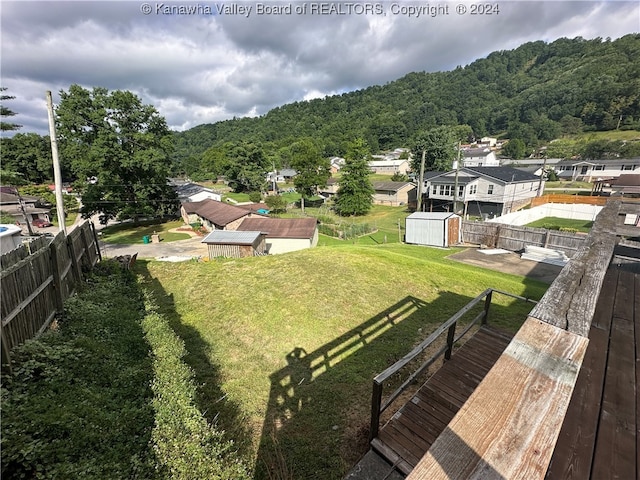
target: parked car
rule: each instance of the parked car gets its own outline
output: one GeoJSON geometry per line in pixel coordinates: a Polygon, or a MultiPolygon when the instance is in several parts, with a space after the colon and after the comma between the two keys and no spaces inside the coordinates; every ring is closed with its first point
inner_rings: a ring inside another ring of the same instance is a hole
{"type": "Polygon", "coordinates": [[[39,228],[40,228],[50,227],[54,225],[50,222],[46,220],[41,218],[37,218],[32,221],[32,225],[39,228]]]}

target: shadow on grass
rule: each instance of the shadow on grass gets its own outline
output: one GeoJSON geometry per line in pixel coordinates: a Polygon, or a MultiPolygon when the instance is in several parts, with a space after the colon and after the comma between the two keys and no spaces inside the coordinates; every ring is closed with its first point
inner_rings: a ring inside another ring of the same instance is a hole
{"type": "MultiPolygon", "coordinates": [[[[444,291],[430,303],[408,296],[339,337],[317,349],[309,352],[301,344],[286,356],[287,366],[270,375],[271,388],[256,465],[255,479],[316,479],[320,480],[341,479],[368,449],[372,381],[373,377],[401,358],[439,326],[470,301],[470,297],[444,291]]],[[[531,307],[523,302],[518,306],[511,302],[507,306],[492,304],[489,317],[501,322],[508,321],[522,323],[531,307]]],[[[418,367],[417,362],[409,367],[402,378],[391,378],[390,392],[418,367]]],[[[483,306],[479,304],[461,324],[470,321],[483,306]]],[[[446,333],[439,343],[425,354],[430,355],[445,341],[446,333]]]]}
{"type": "Polygon", "coordinates": [[[221,388],[222,383],[219,364],[212,363],[211,347],[200,335],[196,329],[184,324],[176,310],[172,294],[167,294],[158,280],[152,277],[147,268],[147,260],[137,260],[134,269],[136,273],[144,276],[148,286],[154,293],[158,306],[158,312],[165,317],[175,332],[184,342],[188,353],[183,360],[194,371],[194,381],[197,386],[197,406],[210,423],[217,425],[219,429],[224,431],[227,438],[233,441],[240,455],[244,457],[251,454],[251,432],[238,404],[229,400],[221,388]]]}

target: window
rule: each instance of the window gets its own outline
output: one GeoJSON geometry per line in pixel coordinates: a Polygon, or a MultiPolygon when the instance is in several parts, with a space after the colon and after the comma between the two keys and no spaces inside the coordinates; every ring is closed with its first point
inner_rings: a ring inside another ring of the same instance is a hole
{"type": "Polygon", "coordinates": [[[632,165],[622,165],[621,170],[625,171],[628,170],[634,170],[634,166],[632,165]]]}
{"type": "Polygon", "coordinates": [[[494,186],[495,185],[491,184],[487,186],[489,187],[488,188],[487,193],[490,195],[492,195],[494,190],[494,186]]]}
{"type": "Polygon", "coordinates": [[[459,198],[464,196],[464,186],[459,186],[458,191],[458,196],[459,198]]]}
{"type": "Polygon", "coordinates": [[[469,189],[469,194],[472,195],[476,194],[477,190],[477,185],[471,185],[469,189]]]}
{"type": "Polygon", "coordinates": [[[605,166],[603,165],[598,165],[594,166],[593,170],[596,171],[601,171],[605,170],[605,166]]]}

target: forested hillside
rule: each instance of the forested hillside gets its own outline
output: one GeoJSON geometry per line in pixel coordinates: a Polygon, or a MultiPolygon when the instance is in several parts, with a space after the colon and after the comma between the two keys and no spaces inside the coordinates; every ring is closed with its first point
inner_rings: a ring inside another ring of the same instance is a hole
{"type": "Polygon", "coordinates": [[[260,145],[266,155],[277,162],[283,157],[277,152],[304,137],[312,139],[326,156],[343,155],[347,143],[357,137],[365,138],[373,152],[406,145],[416,133],[441,125],[469,125],[471,134],[477,137],[488,135],[520,139],[530,147],[563,135],[592,130],[640,129],[640,34],[631,34],[616,40],[560,39],[551,43],[539,41],[525,44],[513,50],[496,52],[467,66],[446,72],[429,73],[423,72],[411,73],[391,83],[317,100],[298,102],[277,108],[258,118],[241,118],[201,126],[176,134],[176,168],[186,173],[207,170],[213,172],[231,144],[240,142],[260,145]]]}

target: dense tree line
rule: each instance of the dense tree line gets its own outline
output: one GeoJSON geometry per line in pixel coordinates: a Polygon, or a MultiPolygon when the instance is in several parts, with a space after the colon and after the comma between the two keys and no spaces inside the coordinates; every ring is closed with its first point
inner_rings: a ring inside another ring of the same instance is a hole
{"type": "Polygon", "coordinates": [[[448,72],[427,73],[421,72],[411,73],[396,81],[340,95],[289,104],[272,110],[262,117],[235,119],[196,127],[186,132],[176,133],[175,171],[198,175],[207,171],[207,156],[218,155],[226,143],[249,141],[261,143],[267,158],[277,164],[286,162],[280,150],[304,137],[312,140],[324,156],[345,155],[347,146],[354,138],[363,138],[374,152],[409,144],[416,135],[442,125],[466,126],[469,136],[478,137],[490,135],[520,140],[512,146],[527,153],[555,138],[586,131],[640,128],[640,34],[630,34],[614,41],[599,39],[560,39],[551,43],[529,42],[513,50],[494,52],[487,57],[448,72]]]}

